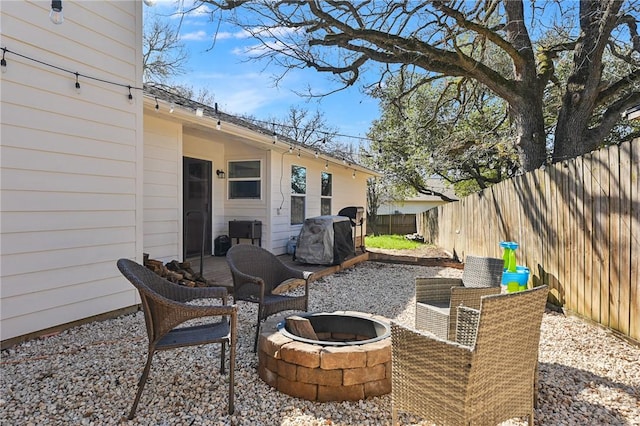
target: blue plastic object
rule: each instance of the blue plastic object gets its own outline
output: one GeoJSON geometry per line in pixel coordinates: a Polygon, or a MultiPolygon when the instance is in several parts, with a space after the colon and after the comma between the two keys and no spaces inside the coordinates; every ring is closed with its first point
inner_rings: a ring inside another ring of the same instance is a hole
{"type": "Polygon", "coordinates": [[[503,273],[501,285],[506,288],[506,292],[511,293],[526,290],[530,272],[529,268],[519,265],[518,264],[516,272],[503,271],[503,273]]]}

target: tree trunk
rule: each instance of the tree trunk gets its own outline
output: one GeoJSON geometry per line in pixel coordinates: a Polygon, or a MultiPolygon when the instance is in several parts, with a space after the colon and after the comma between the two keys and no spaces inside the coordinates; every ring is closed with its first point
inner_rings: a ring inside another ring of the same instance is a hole
{"type": "Polygon", "coordinates": [[[510,114],[513,121],[515,132],[515,145],[521,160],[521,166],[524,171],[530,171],[538,168],[545,162],[546,158],[545,136],[544,121],[542,111],[541,99],[532,92],[530,95],[522,98],[519,102],[510,104],[510,114]]]}

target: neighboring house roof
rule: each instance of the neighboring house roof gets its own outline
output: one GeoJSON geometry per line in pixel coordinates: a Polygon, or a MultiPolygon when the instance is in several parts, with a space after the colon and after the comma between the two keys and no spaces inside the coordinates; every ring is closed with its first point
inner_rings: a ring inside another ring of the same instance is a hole
{"type": "MultiPolygon", "coordinates": [[[[216,104],[213,106],[198,102],[175,93],[170,90],[150,84],[144,84],[144,91],[147,96],[156,101],[160,99],[177,107],[194,111],[201,110],[202,115],[219,120],[220,124],[230,123],[244,128],[272,139],[273,135],[273,129],[270,130],[253,123],[249,121],[224,112],[218,109],[216,104]]],[[[339,158],[332,154],[321,150],[316,147],[312,147],[278,134],[278,145],[287,147],[293,146],[295,150],[301,149],[308,152],[310,156],[317,152],[321,153],[323,159],[332,158],[333,162],[342,164],[344,158],[339,158]]],[[[380,178],[381,174],[367,167],[361,165],[349,159],[349,167],[363,172],[380,178]]]]}
{"type": "Polygon", "coordinates": [[[629,109],[625,111],[628,120],[640,119],[640,104],[629,109]]]}

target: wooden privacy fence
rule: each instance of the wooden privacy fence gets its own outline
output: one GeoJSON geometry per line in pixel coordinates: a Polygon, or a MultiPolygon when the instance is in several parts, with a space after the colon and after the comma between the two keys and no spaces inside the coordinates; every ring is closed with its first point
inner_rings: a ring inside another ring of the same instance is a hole
{"type": "Polygon", "coordinates": [[[376,232],[380,234],[397,235],[403,235],[416,233],[416,214],[394,214],[390,215],[378,215],[375,226],[370,226],[367,220],[367,234],[372,234],[376,232]]]}
{"type": "Polygon", "coordinates": [[[529,267],[534,285],[549,284],[551,301],[573,312],[640,341],[640,185],[639,180],[640,138],[632,142],[605,148],[575,159],[555,164],[497,184],[482,192],[419,214],[417,220],[418,231],[428,240],[463,258],[466,253],[502,257],[499,241],[515,241],[520,245],[516,252],[518,263],[529,267]]]}

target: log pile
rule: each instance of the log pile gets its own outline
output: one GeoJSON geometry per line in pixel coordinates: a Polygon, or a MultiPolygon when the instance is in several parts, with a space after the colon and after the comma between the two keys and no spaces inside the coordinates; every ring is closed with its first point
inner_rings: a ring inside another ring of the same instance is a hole
{"type": "Polygon", "coordinates": [[[188,287],[207,287],[214,286],[214,281],[205,279],[201,274],[193,271],[190,262],[178,262],[177,260],[173,260],[165,265],[161,260],[150,259],[146,253],[144,256],[144,265],[155,273],[171,282],[188,287]]]}

